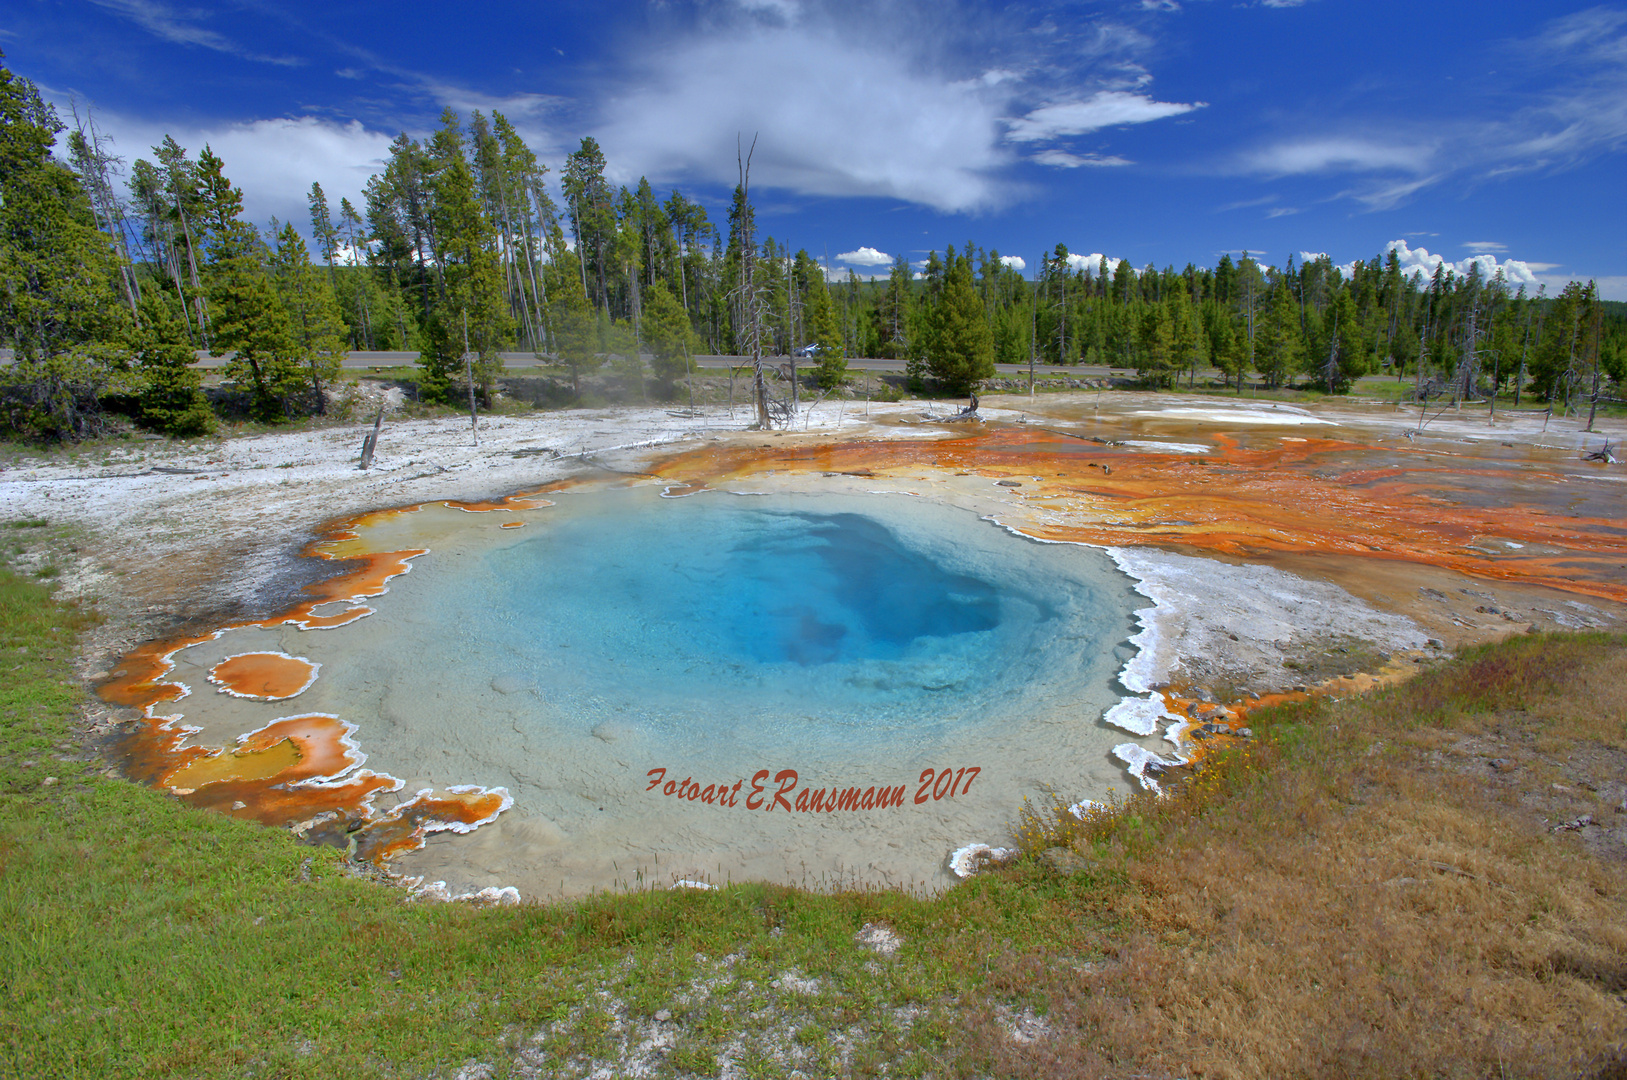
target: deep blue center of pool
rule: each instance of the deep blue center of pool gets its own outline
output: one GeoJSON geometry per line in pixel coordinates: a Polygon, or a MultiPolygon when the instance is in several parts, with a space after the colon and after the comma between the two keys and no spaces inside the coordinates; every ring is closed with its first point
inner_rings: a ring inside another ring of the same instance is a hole
{"type": "Polygon", "coordinates": [[[535,518],[524,539],[486,555],[485,614],[473,614],[464,628],[489,664],[535,675],[545,697],[576,714],[717,718],[795,714],[866,726],[971,717],[1002,695],[1009,700],[1040,684],[1062,687],[1095,666],[1102,655],[1093,638],[1123,638],[1123,603],[1102,575],[1099,554],[1024,541],[968,513],[919,500],[813,499],[806,497],[744,497],[715,493],[652,504],[647,492],[571,501],[535,518]],[[868,502],[877,512],[853,511],[868,502]]]}
{"type": "Polygon", "coordinates": [[[990,630],[999,622],[999,599],[994,585],[969,575],[950,572],[935,561],[903,546],[894,533],[877,521],[859,515],[799,513],[763,516],[761,531],[736,539],[725,556],[723,575],[708,584],[722,587],[681,598],[728,630],[728,638],[741,655],[764,661],[786,660],[805,665],[848,659],[893,659],[921,638],[941,638],[990,630]]]}

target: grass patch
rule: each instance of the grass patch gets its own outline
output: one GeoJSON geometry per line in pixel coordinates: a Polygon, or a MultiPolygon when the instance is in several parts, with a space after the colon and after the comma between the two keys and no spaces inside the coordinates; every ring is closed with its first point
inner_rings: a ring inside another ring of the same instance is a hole
{"type": "MultiPolygon", "coordinates": [[[[1523,798],[1528,786],[1550,791],[1549,762],[1626,760],[1627,640],[1599,636],[1531,637],[1476,652],[1379,696],[1255,714],[1256,742],[1219,755],[1168,799],[1135,798],[1080,822],[1045,806],[1024,811],[1028,857],[930,900],[877,890],[818,895],[763,884],[605,896],[567,905],[490,908],[420,903],[351,871],[334,851],[297,845],[286,833],[199,812],[154,791],[109,778],[78,747],[69,659],[89,614],[53,601],[43,585],[0,571],[0,635],[10,672],[0,688],[0,1056],[0,1073],[23,1076],[451,1076],[468,1063],[486,1063],[494,1076],[661,1075],[1120,1076],[1599,1075],[1623,1051],[1622,955],[1627,954],[1627,891],[1620,866],[1590,854],[1581,831],[1550,832],[1523,798]],[[904,942],[890,957],[858,946],[853,935],[868,922],[889,926],[904,942]],[[1494,752],[1513,772],[1488,770],[1482,759],[1494,752]],[[1060,846],[1076,858],[1039,857],[1060,846]]],[[[1622,793],[1555,773],[1602,820],[1622,793]]]]}

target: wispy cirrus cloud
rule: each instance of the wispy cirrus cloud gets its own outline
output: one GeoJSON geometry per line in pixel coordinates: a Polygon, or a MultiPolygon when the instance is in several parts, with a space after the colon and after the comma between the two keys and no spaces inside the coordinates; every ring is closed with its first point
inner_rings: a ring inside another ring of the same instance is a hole
{"type": "Polygon", "coordinates": [[[1596,7],[1547,22],[1531,39],[1504,45],[1508,58],[1542,84],[1540,89],[1522,94],[1527,103],[1490,120],[1353,117],[1342,133],[1326,134],[1327,118],[1318,119],[1316,134],[1282,136],[1239,154],[1225,171],[1273,177],[1323,175],[1352,177],[1334,196],[1360,202],[1370,210],[1390,209],[1422,190],[1449,181],[1475,183],[1521,173],[1572,168],[1600,155],[1627,150],[1627,10],[1596,7]]]}
{"type": "Polygon", "coordinates": [[[199,22],[202,13],[194,10],[180,11],[155,0],[90,0],[95,5],[125,18],[163,40],[176,44],[200,47],[259,62],[285,66],[302,66],[306,61],[297,57],[265,55],[250,49],[199,22]]]}
{"type": "Polygon", "coordinates": [[[1129,160],[1117,155],[1108,155],[1088,154],[1080,155],[1054,148],[1041,151],[1033,155],[1031,160],[1041,164],[1059,168],[1100,167],[1118,167],[1134,164],[1129,160]]]}
{"type": "Polygon", "coordinates": [[[1160,102],[1145,94],[1116,90],[1102,90],[1082,100],[1049,103],[1009,122],[1009,139],[1023,143],[1091,133],[1107,127],[1145,123],[1183,114],[1205,106],[1203,102],[1190,103],[1160,102]]]}
{"type": "Polygon", "coordinates": [[[1436,147],[1425,143],[1409,143],[1361,137],[1315,137],[1281,142],[1245,153],[1242,160],[1243,170],[1270,176],[1336,172],[1402,171],[1415,173],[1428,168],[1436,153],[1436,147]]]}

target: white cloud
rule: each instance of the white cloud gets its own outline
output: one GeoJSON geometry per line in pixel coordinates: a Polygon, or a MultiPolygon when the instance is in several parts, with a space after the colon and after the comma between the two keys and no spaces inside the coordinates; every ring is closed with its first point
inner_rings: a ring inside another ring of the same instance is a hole
{"type": "Polygon", "coordinates": [[[1427,145],[1407,145],[1392,141],[1337,137],[1287,141],[1245,154],[1243,161],[1245,170],[1274,176],[1328,172],[1402,171],[1417,172],[1426,169],[1435,149],[1427,145]]]}
{"type": "MultiPolygon", "coordinates": [[[[1500,269],[1511,288],[1525,287],[1528,294],[1534,294],[1538,288],[1546,286],[1549,295],[1554,295],[1572,280],[1595,280],[1602,298],[1612,300],[1627,300],[1627,275],[1606,275],[1553,274],[1548,272],[1559,268],[1560,264],[1512,259],[1498,260],[1493,254],[1479,254],[1457,261],[1449,260],[1424,248],[1412,248],[1403,240],[1395,240],[1384,246],[1384,255],[1394,249],[1404,275],[1422,274],[1426,279],[1432,277],[1437,267],[1445,266],[1447,270],[1458,275],[1467,274],[1472,266],[1479,265],[1481,279],[1489,282],[1500,269]]],[[[1353,275],[1353,263],[1338,267],[1347,279],[1353,275]]]]}
{"type": "Polygon", "coordinates": [[[1500,242],[1486,241],[1478,241],[1474,242],[1467,242],[1462,246],[1475,254],[1486,253],[1502,253],[1507,251],[1506,245],[1500,242]]]}
{"type": "Polygon", "coordinates": [[[1037,163],[1062,168],[1093,167],[1109,167],[1126,166],[1133,163],[1127,159],[1116,155],[1099,155],[1093,154],[1077,155],[1056,149],[1048,149],[1035,154],[1032,159],[1037,163]]]}
{"type": "MultiPolygon", "coordinates": [[[[1612,275],[1592,278],[1598,288],[1598,294],[1602,300],[1627,301],[1627,275],[1612,275]]],[[[1563,281],[1556,286],[1550,282],[1549,293],[1563,288],[1563,281]]]]}
{"type": "Polygon", "coordinates": [[[1186,113],[1204,107],[1206,103],[1185,103],[1159,102],[1146,95],[1117,90],[1102,90],[1085,100],[1047,104],[1031,111],[1022,117],[1008,122],[1010,127],[1008,138],[1016,142],[1030,142],[1084,134],[1112,126],[1144,123],[1186,113]]]}
{"type": "Polygon", "coordinates": [[[1449,176],[1449,171],[1442,171],[1414,179],[1394,181],[1384,180],[1361,184],[1340,192],[1338,196],[1352,198],[1365,204],[1369,210],[1382,210],[1394,208],[1419,190],[1437,183],[1449,176]]]}
{"type": "Polygon", "coordinates": [[[1111,257],[1107,257],[1100,253],[1094,253],[1086,255],[1070,253],[1067,258],[1068,267],[1073,270],[1089,269],[1093,274],[1098,272],[1105,257],[1109,273],[1116,273],[1118,266],[1126,260],[1111,257]]]}
{"type": "Polygon", "coordinates": [[[285,66],[298,66],[304,62],[298,58],[268,56],[248,50],[220,33],[197,24],[196,20],[208,15],[207,9],[177,10],[155,0],[90,0],[96,6],[123,16],[154,35],[171,43],[205,48],[259,62],[285,66]]]}
{"type": "Polygon", "coordinates": [[[820,196],[872,196],[896,198],[950,212],[988,208],[1009,200],[1015,191],[996,175],[1012,158],[1000,145],[999,116],[1005,111],[1010,90],[977,80],[957,82],[911,65],[905,58],[819,29],[756,26],[680,39],[653,54],[628,92],[607,102],[598,136],[619,179],[646,175],[660,183],[690,176],[730,185],[737,183],[736,144],[760,135],[750,177],[754,183],[820,196]],[[742,55],[774,59],[772,63],[740,63],[742,55]]]}
{"type": "Polygon", "coordinates": [[[891,256],[872,247],[862,246],[855,251],[838,254],[837,259],[844,263],[859,266],[877,266],[888,265],[893,261],[891,256]]]}
{"type": "Polygon", "coordinates": [[[1019,272],[1025,270],[1027,265],[1025,260],[1020,256],[1001,256],[999,261],[1004,265],[1019,272]]]}
{"type": "MultiPolygon", "coordinates": [[[[1489,282],[1500,269],[1505,280],[1514,288],[1524,284],[1532,292],[1542,283],[1531,264],[1521,260],[1507,259],[1500,262],[1493,254],[1476,254],[1462,260],[1453,261],[1422,247],[1413,248],[1403,239],[1389,241],[1384,247],[1383,254],[1387,259],[1389,251],[1394,251],[1404,277],[1420,273],[1427,279],[1432,277],[1438,268],[1444,266],[1448,271],[1460,275],[1467,274],[1472,266],[1478,266],[1481,278],[1489,282]]],[[[1338,267],[1346,279],[1354,275],[1354,263],[1338,267]]],[[[1537,267],[1548,267],[1552,264],[1536,264],[1537,267]]]]}
{"type": "MultiPolygon", "coordinates": [[[[1627,148],[1627,10],[1596,7],[1552,20],[1528,38],[1506,44],[1504,60],[1547,82],[1543,90],[1524,94],[1523,104],[1511,109],[1503,96],[1486,101],[1478,115],[1499,117],[1495,120],[1421,117],[1415,110],[1404,117],[1364,119],[1360,129],[1339,133],[1324,115],[1306,123],[1316,134],[1285,137],[1241,155],[1233,164],[1234,171],[1272,176],[1325,174],[1370,175],[1336,194],[1377,210],[1393,208],[1424,188],[1447,182],[1468,183],[1532,172],[1563,170],[1627,148]]],[[[1289,0],[1264,0],[1269,6],[1289,6],[1289,0]]],[[[1496,89],[1501,96],[1517,91],[1509,84],[1496,89]]]]}
{"type": "Polygon", "coordinates": [[[1294,215],[1302,212],[1300,208],[1290,207],[1276,207],[1267,211],[1265,216],[1269,219],[1294,215]]]}
{"type": "Polygon", "coordinates": [[[1219,213],[1240,209],[1265,206],[1277,201],[1278,197],[1275,193],[1257,198],[1229,203],[1218,208],[1219,213]]]}
{"type": "Polygon", "coordinates": [[[800,4],[793,0],[736,0],[740,7],[748,12],[772,14],[787,20],[793,19],[800,14],[800,4]]]}
{"type": "MultiPolygon", "coordinates": [[[[348,197],[360,213],[365,210],[362,193],[368,177],[382,170],[392,138],[353,121],[342,124],[307,116],[205,126],[163,125],[114,113],[96,111],[97,128],[114,139],[112,151],[129,165],[139,158],[152,159],[152,148],[170,135],[194,157],[207,144],[224,163],[225,176],[243,190],[246,218],[262,227],[273,216],[292,222],[303,232],[309,232],[309,213],[305,197],[314,181],[321,184],[335,215],[342,197],[348,197]]],[[[55,100],[60,113],[69,116],[65,101],[55,100]]]]}

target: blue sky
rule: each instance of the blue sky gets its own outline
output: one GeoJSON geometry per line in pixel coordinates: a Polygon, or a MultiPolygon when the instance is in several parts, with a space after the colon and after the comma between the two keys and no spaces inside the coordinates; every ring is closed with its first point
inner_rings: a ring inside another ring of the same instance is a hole
{"type": "Polygon", "coordinates": [[[1373,256],[1399,240],[1412,265],[1478,258],[1532,284],[1594,277],[1610,298],[1627,296],[1627,5],[1493,0],[1113,0],[1014,4],[901,0],[599,0],[470,6],[245,0],[191,6],[167,0],[12,0],[0,26],[7,62],[63,108],[77,100],[132,160],[169,132],[193,151],[210,142],[261,223],[274,214],[305,225],[304,194],[313,180],[354,200],[397,132],[428,133],[444,107],[503,111],[555,168],[585,134],[601,141],[614,179],[631,184],[646,174],[662,194],[675,185],[720,219],[736,174],[735,137],[758,135],[752,187],[763,231],[845,269],[901,253],[912,259],[971,240],[1033,265],[1059,241],[1075,253],[1180,267],[1248,249],[1279,265],[1290,253],[1327,252],[1339,263],[1373,256]]]}

